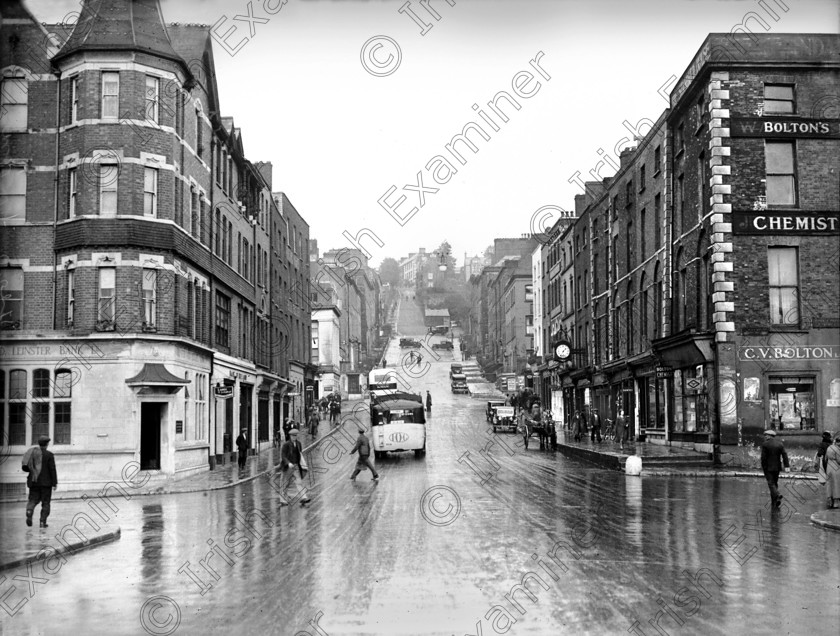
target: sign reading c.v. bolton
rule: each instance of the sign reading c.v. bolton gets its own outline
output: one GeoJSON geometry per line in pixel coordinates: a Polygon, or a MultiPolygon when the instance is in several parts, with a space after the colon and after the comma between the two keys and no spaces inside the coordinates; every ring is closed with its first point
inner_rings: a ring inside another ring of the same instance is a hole
{"type": "Polygon", "coordinates": [[[769,117],[765,118],[731,118],[730,123],[730,137],[746,137],[801,138],[824,138],[829,139],[840,138],[840,120],[832,119],[828,120],[824,119],[819,120],[790,117],[769,117]]]}
{"type": "Polygon", "coordinates": [[[801,235],[806,234],[825,235],[840,234],[840,212],[798,212],[766,210],[762,211],[732,211],[732,234],[771,234],[778,235],[782,234],[801,235]]]}
{"type": "Polygon", "coordinates": [[[814,345],[812,346],[786,346],[782,347],[762,346],[741,346],[738,351],[739,360],[744,361],[767,360],[840,360],[840,345],[814,345]]]}

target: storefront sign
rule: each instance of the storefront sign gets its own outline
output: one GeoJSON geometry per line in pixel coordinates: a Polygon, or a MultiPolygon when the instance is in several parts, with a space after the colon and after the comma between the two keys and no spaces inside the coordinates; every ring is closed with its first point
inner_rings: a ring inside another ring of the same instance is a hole
{"type": "Polygon", "coordinates": [[[216,386],[214,389],[214,393],[216,397],[222,399],[229,398],[233,396],[233,386],[216,386]]]}
{"type": "Polygon", "coordinates": [[[840,360],[840,346],[834,345],[827,346],[805,346],[783,347],[767,347],[753,346],[739,347],[739,360],[743,361],[764,360],[840,360]]]}
{"type": "Polygon", "coordinates": [[[840,407],[840,399],[827,399],[826,402],[826,406],[829,407],[840,407]]]}
{"type": "Polygon", "coordinates": [[[732,228],[733,234],[754,234],[827,235],[840,234],[840,212],[803,212],[799,213],[775,211],[734,211],[732,215],[732,228]]]}
{"type": "Polygon", "coordinates": [[[692,391],[698,391],[703,387],[703,383],[702,379],[696,378],[685,378],[685,386],[687,390],[692,391]]]}
{"type": "Polygon", "coordinates": [[[774,118],[734,118],[730,120],[730,137],[746,137],[801,138],[840,138],[840,120],[803,120],[799,118],[774,118]]]}
{"type": "Polygon", "coordinates": [[[673,375],[673,367],[667,366],[657,366],[656,369],[656,379],[670,379],[673,375]]]}

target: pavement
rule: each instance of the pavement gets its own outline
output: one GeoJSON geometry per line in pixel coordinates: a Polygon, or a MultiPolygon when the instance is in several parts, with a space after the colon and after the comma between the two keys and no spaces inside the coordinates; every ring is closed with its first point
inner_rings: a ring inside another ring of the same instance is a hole
{"type": "Polygon", "coordinates": [[[836,507],[832,509],[826,509],[813,513],[810,517],[811,522],[817,525],[833,531],[840,531],[840,508],[836,507]]]}
{"type": "MultiPolygon", "coordinates": [[[[33,527],[25,526],[24,498],[4,499],[2,503],[21,502],[19,519],[5,518],[0,525],[0,529],[3,539],[0,545],[0,571],[17,567],[35,559],[48,558],[67,553],[71,554],[117,540],[121,537],[121,528],[113,523],[99,524],[96,516],[88,510],[84,510],[94,521],[94,526],[80,520],[75,526],[71,522],[60,528],[51,523],[48,529],[38,528],[38,518],[40,507],[36,508],[33,527]]],[[[237,462],[233,461],[204,472],[182,479],[174,479],[131,494],[153,495],[204,492],[224,489],[255,480],[272,471],[280,462],[280,447],[268,449],[248,458],[245,469],[239,470],[237,462]]],[[[52,513],[69,511],[69,514],[51,515],[55,518],[68,518],[82,511],[80,504],[71,502],[91,493],[84,491],[64,491],[54,490],[52,513]]],[[[303,431],[298,435],[305,451],[322,439],[337,432],[341,426],[332,427],[325,418],[319,426],[320,437],[314,437],[303,431]]],[[[354,406],[361,401],[344,401],[342,411],[346,421],[354,406]]]]}
{"type": "MultiPolygon", "coordinates": [[[[581,442],[574,441],[571,431],[563,430],[558,432],[558,451],[569,457],[576,457],[603,467],[623,471],[628,456],[637,455],[642,458],[642,476],[713,477],[765,477],[761,471],[715,465],[709,454],[676,447],[643,442],[626,441],[623,451],[617,442],[604,440],[600,443],[591,441],[587,435],[581,442]]],[[[789,472],[780,474],[780,479],[793,479],[816,480],[818,476],[814,473],[797,473],[789,472]]],[[[536,437],[530,443],[537,443],[536,437]]]]}

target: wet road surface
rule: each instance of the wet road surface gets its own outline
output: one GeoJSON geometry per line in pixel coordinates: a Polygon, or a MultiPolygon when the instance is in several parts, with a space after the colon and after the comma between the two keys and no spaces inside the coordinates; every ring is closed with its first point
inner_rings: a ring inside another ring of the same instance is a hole
{"type": "MultiPolygon", "coordinates": [[[[840,536],[809,524],[809,515],[821,506],[822,495],[799,483],[796,493],[786,489],[782,511],[769,512],[767,487],[761,479],[638,478],[603,470],[534,447],[522,449],[516,436],[490,434],[480,401],[448,392],[448,371],[452,352],[439,352],[415,387],[434,396],[425,458],[406,452],[376,461],[380,482],[363,473],[352,483],[348,478],[355,462],[347,453],[355,436],[354,423],[309,455],[311,504],[281,507],[277,483],[263,478],[228,490],[190,494],[124,498],[115,494],[103,510],[122,527],[122,538],[113,544],[1,574],[0,634],[221,634],[239,630],[254,634],[404,635],[575,634],[836,634],[840,619],[840,536]]],[[[55,502],[50,526],[59,528],[79,512],[93,513],[85,501],[55,502]]],[[[0,506],[0,514],[19,514],[22,504],[0,506]]],[[[387,358],[399,359],[395,348],[387,358]]]]}

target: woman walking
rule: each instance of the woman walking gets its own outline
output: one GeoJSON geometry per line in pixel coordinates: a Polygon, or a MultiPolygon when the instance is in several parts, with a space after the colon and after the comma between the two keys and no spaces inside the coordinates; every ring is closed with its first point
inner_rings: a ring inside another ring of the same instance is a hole
{"type": "Polygon", "coordinates": [[[621,451],[624,451],[624,443],[627,437],[627,428],[623,410],[619,410],[615,425],[615,439],[619,442],[621,451]]]}
{"type": "Polygon", "coordinates": [[[831,433],[828,431],[824,431],[822,435],[822,440],[819,445],[815,459],[815,468],[818,473],[818,481],[820,485],[824,485],[826,482],[826,450],[830,447],[832,442],[831,437],[831,433]]]}
{"type": "Polygon", "coordinates": [[[835,436],[833,445],[826,450],[826,496],[828,508],[834,508],[836,501],[840,500],[840,431],[835,436]]]}

